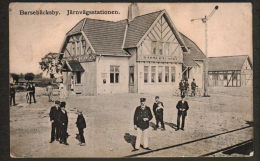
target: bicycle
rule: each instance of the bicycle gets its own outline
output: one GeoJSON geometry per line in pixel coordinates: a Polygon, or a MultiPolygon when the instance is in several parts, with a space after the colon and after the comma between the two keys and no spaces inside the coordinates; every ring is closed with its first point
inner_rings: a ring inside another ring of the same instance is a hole
{"type": "MultiPolygon", "coordinates": [[[[194,97],[197,96],[201,97],[201,88],[200,90],[197,86],[195,89],[195,91],[194,95],[195,93],[194,97]]],[[[190,96],[193,97],[192,95],[192,91],[191,90],[190,96]]]]}
{"type": "Polygon", "coordinates": [[[180,96],[180,90],[178,89],[174,89],[173,94],[175,96],[180,96]]]}

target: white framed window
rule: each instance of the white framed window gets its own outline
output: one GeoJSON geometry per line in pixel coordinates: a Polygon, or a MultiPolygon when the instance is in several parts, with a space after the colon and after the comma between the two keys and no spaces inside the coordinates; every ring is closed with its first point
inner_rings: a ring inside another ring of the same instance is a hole
{"type": "Polygon", "coordinates": [[[156,77],[156,66],[152,66],[151,69],[151,83],[155,83],[156,77]]]}
{"type": "Polygon", "coordinates": [[[84,55],[86,51],[86,41],[84,40],[82,40],[82,48],[83,52],[82,50],[82,55],[84,55]]]}
{"type": "Polygon", "coordinates": [[[158,69],[158,81],[159,83],[162,82],[163,78],[163,66],[159,66],[158,69]]]}
{"type": "Polygon", "coordinates": [[[148,83],[148,78],[149,70],[149,66],[144,66],[144,83],[148,83]]]}
{"type": "Polygon", "coordinates": [[[115,83],[119,83],[119,73],[120,75],[119,70],[119,66],[117,66],[111,65],[110,68],[110,83],[115,84],[115,83]]]}
{"type": "Polygon", "coordinates": [[[176,72],[175,66],[172,66],[171,69],[171,82],[175,82],[175,78],[176,72]]]}
{"type": "Polygon", "coordinates": [[[75,55],[81,55],[81,41],[77,41],[77,54],[75,55]]]}
{"type": "Polygon", "coordinates": [[[169,66],[165,66],[165,82],[169,82],[169,66]]]}

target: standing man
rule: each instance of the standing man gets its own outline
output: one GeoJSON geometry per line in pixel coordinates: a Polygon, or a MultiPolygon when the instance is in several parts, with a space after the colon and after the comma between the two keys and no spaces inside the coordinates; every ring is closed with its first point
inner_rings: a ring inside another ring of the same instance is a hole
{"type": "Polygon", "coordinates": [[[179,100],[176,106],[177,110],[178,108],[177,121],[177,127],[176,131],[180,129],[184,131],[185,119],[185,118],[187,115],[187,111],[189,108],[188,102],[186,101],[185,100],[185,95],[182,95],[181,98],[180,102],[179,100]],[[180,119],[182,116],[182,120],[181,129],[180,126],[180,119]]]}
{"type": "Polygon", "coordinates": [[[196,84],[194,77],[193,80],[191,83],[191,87],[192,91],[191,96],[195,96],[195,91],[197,86],[198,87],[196,84]]]}
{"type": "Polygon", "coordinates": [[[184,95],[185,88],[185,84],[183,78],[179,84],[180,96],[184,95]]]}
{"type": "Polygon", "coordinates": [[[60,106],[61,108],[61,109],[60,113],[59,118],[61,129],[61,137],[60,142],[61,144],[70,145],[67,142],[68,133],[67,132],[68,122],[68,118],[67,113],[65,109],[65,104],[66,106],[65,102],[61,102],[60,106]]]}
{"type": "Polygon", "coordinates": [[[80,139],[79,138],[80,142],[80,146],[84,146],[85,144],[84,132],[84,128],[86,128],[86,124],[85,119],[83,115],[81,110],[78,110],[77,113],[78,115],[76,123],[79,133],[80,139]]]}
{"type": "Polygon", "coordinates": [[[145,105],[146,99],[144,98],[140,98],[140,103],[141,105],[137,107],[136,108],[134,115],[134,129],[137,130],[137,135],[136,140],[135,147],[133,151],[135,151],[139,150],[141,141],[141,137],[143,134],[143,142],[144,140],[143,148],[147,150],[151,150],[148,146],[148,134],[149,122],[153,117],[151,112],[150,107],[149,107],[145,105]]]}
{"type": "Polygon", "coordinates": [[[185,96],[188,95],[188,90],[189,86],[188,79],[185,79],[184,85],[185,87],[185,91],[184,89],[185,93],[184,91],[185,96]]]}
{"type": "Polygon", "coordinates": [[[15,88],[12,82],[10,85],[10,106],[12,106],[12,102],[13,102],[13,106],[15,106],[16,105],[15,100],[15,92],[16,94],[15,88]]]}
{"type": "Polygon", "coordinates": [[[158,127],[159,129],[159,122],[161,125],[161,127],[164,132],[165,128],[163,118],[163,109],[164,111],[163,107],[164,107],[162,102],[159,101],[159,96],[156,96],[155,99],[155,103],[153,105],[153,110],[155,117],[156,121],[156,125],[155,129],[156,131],[158,127]]]}
{"type": "Polygon", "coordinates": [[[29,93],[29,104],[31,104],[32,92],[32,86],[33,85],[29,84],[27,89],[27,93],[29,93]]]}
{"type": "Polygon", "coordinates": [[[36,103],[35,94],[35,85],[36,84],[32,83],[32,88],[31,86],[32,90],[31,95],[32,95],[34,102],[35,103],[36,103]]]}
{"type": "Polygon", "coordinates": [[[57,141],[59,137],[59,131],[58,127],[59,121],[59,109],[60,101],[55,101],[55,106],[51,107],[49,115],[51,123],[51,138],[50,143],[52,143],[55,139],[55,137],[57,141]]]}

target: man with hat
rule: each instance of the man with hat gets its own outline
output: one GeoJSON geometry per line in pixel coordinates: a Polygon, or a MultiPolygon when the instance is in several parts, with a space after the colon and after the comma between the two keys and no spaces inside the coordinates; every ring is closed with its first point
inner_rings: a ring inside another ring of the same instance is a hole
{"type": "Polygon", "coordinates": [[[16,91],[14,86],[12,82],[10,85],[10,107],[12,105],[12,101],[14,106],[16,105],[15,100],[15,95],[16,91]]]}
{"type": "Polygon", "coordinates": [[[50,143],[52,143],[55,139],[56,137],[56,141],[59,137],[59,114],[60,110],[59,112],[60,101],[55,101],[55,106],[53,106],[51,107],[49,115],[51,123],[52,123],[51,126],[51,138],[50,143]]]}
{"type": "Polygon", "coordinates": [[[185,100],[185,95],[182,95],[181,98],[180,102],[179,100],[176,106],[177,110],[178,108],[177,119],[177,127],[176,131],[180,129],[184,131],[185,119],[185,118],[187,115],[187,111],[189,108],[188,102],[186,101],[185,100]],[[182,120],[181,129],[180,126],[180,119],[182,116],[182,120]]]}
{"type": "Polygon", "coordinates": [[[144,98],[140,98],[140,101],[141,105],[137,107],[136,108],[134,115],[134,129],[137,130],[137,135],[136,139],[135,148],[133,151],[135,151],[139,150],[141,141],[141,137],[143,134],[143,142],[144,140],[143,148],[147,150],[151,150],[148,146],[148,134],[149,122],[153,117],[151,112],[150,107],[149,107],[145,105],[146,99],[144,98]]]}
{"type": "Polygon", "coordinates": [[[68,122],[68,118],[67,113],[65,109],[66,102],[61,102],[60,104],[61,110],[59,116],[59,122],[61,130],[61,135],[60,142],[61,144],[70,145],[67,142],[68,133],[67,132],[68,122]]]}

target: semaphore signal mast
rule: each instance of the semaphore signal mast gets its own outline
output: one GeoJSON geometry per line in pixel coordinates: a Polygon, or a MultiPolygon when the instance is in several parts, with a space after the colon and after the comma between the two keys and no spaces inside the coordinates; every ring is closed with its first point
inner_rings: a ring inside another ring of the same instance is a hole
{"type": "Polygon", "coordinates": [[[208,97],[209,96],[208,91],[208,33],[207,35],[208,30],[207,23],[214,14],[219,7],[217,6],[214,7],[214,8],[208,16],[206,14],[205,17],[201,18],[191,19],[191,22],[198,20],[201,20],[205,25],[205,54],[206,58],[204,62],[204,93],[204,97],[208,97]]]}

